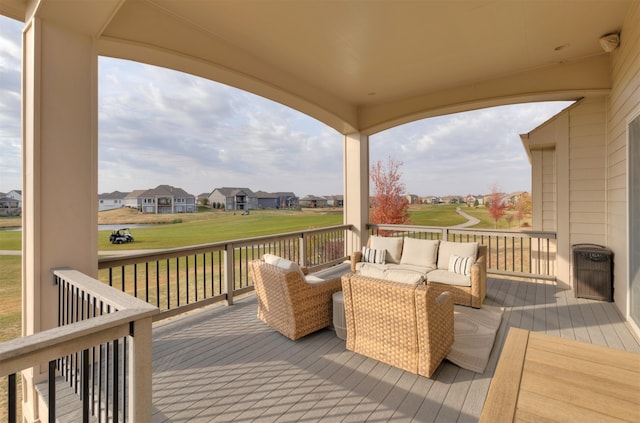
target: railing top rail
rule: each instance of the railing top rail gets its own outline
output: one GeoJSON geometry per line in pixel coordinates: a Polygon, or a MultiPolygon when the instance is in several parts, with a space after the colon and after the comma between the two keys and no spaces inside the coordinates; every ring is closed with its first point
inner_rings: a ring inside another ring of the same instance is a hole
{"type": "Polygon", "coordinates": [[[115,265],[124,265],[138,263],[142,261],[160,260],[173,258],[213,251],[223,251],[229,244],[238,247],[258,244],[264,242],[271,242],[284,239],[298,238],[304,235],[334,231],[339,230],[351,229],[352,225],[346,224],[277,234],[268,235],[257,237],[230,240],[212,243],[158,250],[157,252],[151,252],[127,255],[126,257],[114,256],[100,258],[98,267],[101,269],[112,267],[115,265]]]}
{"type": "Polygon", "coordinates": [[[142,309],[126,309],[59,327],[50,329],[27,336],[0,343],[0,377],[15,373],[24,369],[32,367],[34,363],[43,363],[88,347],[115,339],[130,334],[130,323],[153,315],[159,311],[155,307],[149,306],[142,309]]]}
{"type": "Polygon", "coordinates": [[[52,273],[56,276],[73,283],[74,285],[99,298],[107,304],[113,306],[118,310],[133,309],[151,313],[157,312],[157,308],[151,305],[146,302],[111,287],[74,269],[63,268],[53,269],[52,273]]]}
{"type": "Polygon", "coordinates": [[[465,234],[474,233],[499,236],[515,237],[543,238],[556,239],[556,233],[548,231],[507,230],[471,228],[439,227],[431,226],[409,225],[377,224],[372,224],[370,223],[366,225],[368,229],[380,229],[400,231],[426,232],[435,233],[441,233],[446,230],[449,234],[465,234]]]}
{"type": "Polygon", "coordinates": [[[367,226],[368,229],[383,229],[399,231],[405,231],[428,232],[433,232],[442,233],[443,227],[432,226],[412,225],[386,224],[376,224],[368,223],[367,226]]]}
{"type": "Polygon", "coordinates": [[[556,232],[544,231],[512,230],[481,229],[479,228],[447,228],[449,233],[477,233],[488,234],[497,236],[516,237],[541,238],[556,239],[556,232]]]}

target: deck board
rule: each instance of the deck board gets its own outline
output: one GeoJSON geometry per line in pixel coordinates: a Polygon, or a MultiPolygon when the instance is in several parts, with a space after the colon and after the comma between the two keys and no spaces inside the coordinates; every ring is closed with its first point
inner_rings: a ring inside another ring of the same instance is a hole
{"type": "Polygon", "coordinates": [[[430,379],[411,374],[346,350],[345,343],[330,330],[323,330],[293,342],[274,331],[256,319],[256,302],[253,294],[238,300],[234,306],[214,306],[155,324],[153,334],[153,380],[154,422],[212,422],[216,421],[261,422],[369,421],[374,422],[477,422],[509,327],[518,327],[537,332],[633,351],[640,351],[640,346],[611,303],[576,299],[572,291],[560,290],[551,282],[538,283],[489,278],[486,304],[504,308],[503,320],[485,374],[472,373],[445,361],[430,379]]]}

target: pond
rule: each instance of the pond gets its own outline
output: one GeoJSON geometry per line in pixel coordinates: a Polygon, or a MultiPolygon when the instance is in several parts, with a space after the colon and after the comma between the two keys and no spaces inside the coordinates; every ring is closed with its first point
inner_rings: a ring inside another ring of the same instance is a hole
{"type": "MultiPolygon", "coordinates": [[[[159,226],[159,224],[120,224],[116,225],[98,225],[98,231],[111,231],[120,229],[125,228],[133,229],[134,228],[143,228],[148,227],[159,226]]],[[[0,228],[0,231],[20,231],[23,229],[20,227],[8,227],[4,228],[0,228]]]]}

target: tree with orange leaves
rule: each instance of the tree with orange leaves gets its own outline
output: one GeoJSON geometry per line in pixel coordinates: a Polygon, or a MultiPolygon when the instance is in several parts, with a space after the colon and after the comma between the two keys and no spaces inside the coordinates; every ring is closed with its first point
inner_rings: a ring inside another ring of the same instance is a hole
{"type": "Polygon", "coordinates": [[[504,200],[504,196],[500,189],[500,188],[495,182],[491,189],[491,194],[490,192],[489,199],[488,210],[490,214],[493,218],[495,223],[495,227],[497,230],[497,221],[505,214],[506,210],[506,204],[504,200]]]}
{"type": "Polygon", "coordinates": [[[389,157],[386,167],[380,160],[371,166],[371,177],[373,184],[373,196],[371,201],[370,222],[376,224],[406,224],[410,222],[408,211],[408,199],[402,194],[405,194],[405,187],[401,180],[401,173],[399,169],[402,164],[402,162],[389,157]]]}

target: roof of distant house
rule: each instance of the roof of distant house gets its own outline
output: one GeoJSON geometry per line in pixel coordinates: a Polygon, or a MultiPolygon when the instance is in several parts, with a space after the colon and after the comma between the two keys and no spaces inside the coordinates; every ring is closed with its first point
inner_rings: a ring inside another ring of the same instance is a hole
{"type": "Polygon", "coordinates": [[[182,189],[178,188],[168,185],[160,185],[155,188],[144,191],[140,196],[143,197],[153,197],[168,196],[180,198],[191,197],[195,197],[182,189]]]}
{"type": "Polygon", "coordinates": [[[123,199],[125,198],[130,194],[127,192],[114,191],[110,193],[103,193],[98,195],[98,199],[102,200],[113,199],[123,199]]]}
{"type": "Polygon", "coordinates": [[[217,188],[213,190],[216,191],[216,190],[226,197],[229,197],[234,196],[241,192],[242,192],[248,196],[253,197],[257,196],[256,195],[253,191],[247,188],[229,187],[220,187],[222,188],[217,188]]]}

